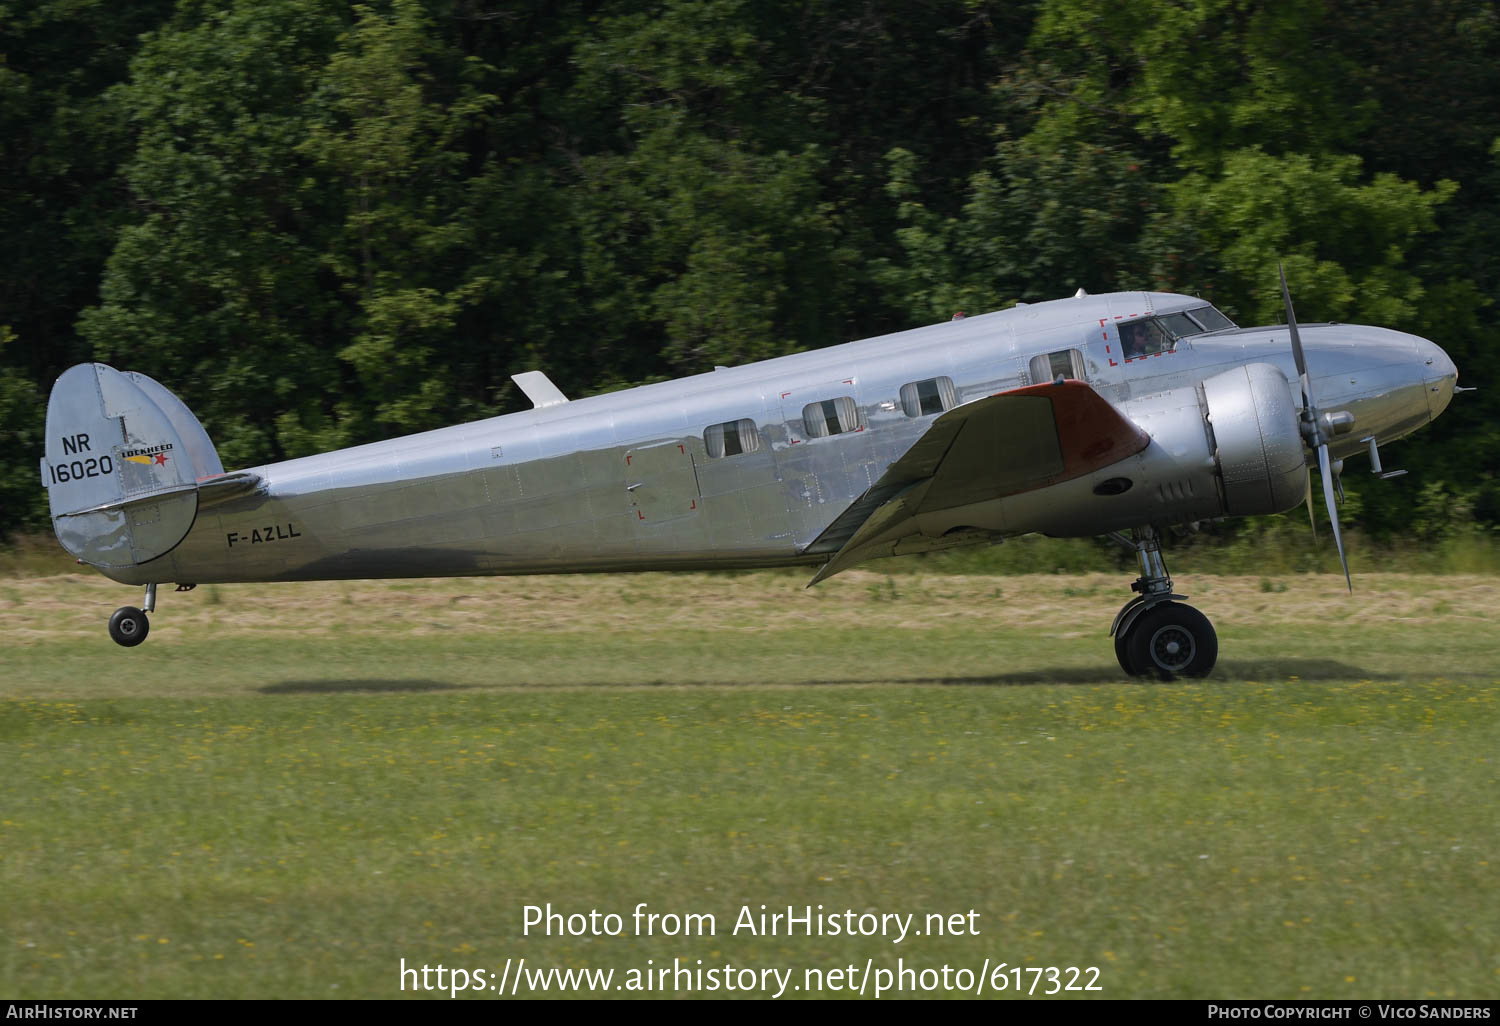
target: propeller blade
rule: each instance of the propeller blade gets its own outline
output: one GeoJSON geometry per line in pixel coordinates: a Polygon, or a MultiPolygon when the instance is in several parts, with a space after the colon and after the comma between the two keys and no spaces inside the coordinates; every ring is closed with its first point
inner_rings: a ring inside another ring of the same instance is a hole
{"type": "Polygon", "coordinates": [[[1278,268],[1286,316],[1294,359],[1302,393],[1304,410],[1303,419],[1311,425],[1316,437],[1321,438],[1321,432],[1317,425],[1317,412],[1304,353],[1283,267],[1278,261],[1278,268]]]}
{"type": "Polygon", "coordinates": [[[1317,449],[1325,501],[1331,524],[1332,532],[1346,578],[1346,583],[1352,595],[1352,581],[1350,577],[1347,560],[1342,542],[1334,491],[1333,477],[1327,445],[1321,443],[1317,449]]]}
{"type": "MultiPolygon", "coordinates": [[[[1334,475],[1327,444],[1328,434],[1321,419],[1313,397],[1311,383],[1283,266],[1278,261],[1278,269],[1294,360],[1299,375],[1303,398],[1302,427],[1303,436],[1308,445],[1316,450],[1325,501],[1335,543],[1345,575],[1347,587],[1352,595],[1352,582],[1342,541],[1335,492],[1336,486],[1342,498],[1342,487],[1334,475]]],[[[1310,478],[1307,498],[1310,520],[1314,520],[1310,478]]]]}
{"type": "Polygon", "coordinates": [[[1306,472],[1307,483],[1306,490],[1306,502],[1310,525],[1315,545],[1318,543],[1318,533],[1316,527],[1314,504],[1311,483],[1311,473],[1309,468],[1306,472]]]}
{"type": "Polygon", "coordinates": [[[1296,368],[1299,374],[1305,376],[1307,372],[1306,364],[1290,295],[1282,264],[1278,261],[1278,268],[1285,309],[1296,368]]]}

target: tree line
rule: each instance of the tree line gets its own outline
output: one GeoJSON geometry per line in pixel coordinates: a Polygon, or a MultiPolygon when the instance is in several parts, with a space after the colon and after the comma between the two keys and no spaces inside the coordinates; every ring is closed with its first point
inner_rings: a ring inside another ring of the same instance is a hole
{"type": "Polygon", "coordinates": [[[1500,401],[1487,360],[1500,263],[1500,19],[1490,0],[1208,0],[1185,6],[1142,0],[705,0],[513,2],[395,0],[354,6],[329,0],[0,0],[0,425],[0,529],[41,529],[47,514],[37,475],[47,388],[66,366],[93,358],[158,377],[199,415],[228,467],[245,466],[525,408],[508,375],[539,367],[571,395],[630,386],[1074,292],[1138,289],[1201,293],[1242,324],[1280,320],[1275,264],[1284,261],[1302,319],[1370,322],[1421,334],[1443,344],[1477,393],[1461,395],[1438,424],[1390,451],[1412,474],[1393,483],[1347,474],[1350,519],[1376,538],[1500,526],[1500,401]]]}

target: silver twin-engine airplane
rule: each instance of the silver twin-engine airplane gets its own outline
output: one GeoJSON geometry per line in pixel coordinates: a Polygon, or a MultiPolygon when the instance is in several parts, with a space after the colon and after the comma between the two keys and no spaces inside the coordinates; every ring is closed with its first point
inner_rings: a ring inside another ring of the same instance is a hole
{"type": "Polygon", "coordinates": [[[1202,676],[1216,663],[1218,641],[1209,621],[1175,594],[1159,546],[1162,529],[1218,517],[1283,513],[1310,499],[1308,465],[1316,463],[1342,560],[1334,493],[1343,458],[1366,451],[1380,474],[1378,444],[1402,437],[1439,416],[1456,390],[1457,369],[1440,347],[1422,338],[1376,327],[1296,323],[1283,278],[1287,325],[1239,329],[1209,303],[1184,295],[1137,292],[1074,296],[570,402],[538,371],[515,376],[534,410],[226,474],[208,435],[185,405],[154,379],[99,364],[78,364],[60,376],[50,396],[42,472],[57,538],[68,552],[118,582],[145,586],[144,610],[124,606],[110,618],[110,636],[125,647],[145,640],[159,585],[469,575],[818,566],[812,584],[869,559],[1039,532],[1053,536],[1110,535],[1138,552],[1142,574],[1111,628],[1120,665],[1129,675],[1202,676]]]}

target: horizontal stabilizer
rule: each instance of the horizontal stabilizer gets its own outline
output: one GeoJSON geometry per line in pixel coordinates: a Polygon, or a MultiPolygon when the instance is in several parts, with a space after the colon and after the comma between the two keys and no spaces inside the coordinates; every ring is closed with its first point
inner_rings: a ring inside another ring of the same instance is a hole
{"type": "Polygon", "coordinates": [[[238,471],[233,473],[221,474],[207,478],[201,478],[198,482],[199,501],[200,509],[219,504],[257,491],[263,485],[263,479],[258,475],[249,471],[238,471]]]}
{"type": "Polygon", "coordinates": [[[66,550],[87,563],[108,568],[132,566],[155,559],[174,548],[190,530],[200,502],[196,480],[199,469],[222,468],[211,443],[194,416],[162,386],[144,375],[124,374],[103,364],[80,364],[62,373],[53,387],[48,406],[42,476],[57,537],[66,550]]]}

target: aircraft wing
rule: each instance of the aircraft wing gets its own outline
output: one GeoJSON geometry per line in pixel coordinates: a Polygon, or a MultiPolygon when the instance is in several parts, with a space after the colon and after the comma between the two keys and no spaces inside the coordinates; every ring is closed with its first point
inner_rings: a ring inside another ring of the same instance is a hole
{"type": "Polygon", "coordinates": [[[1111,465],[1146,448],[1150,436],[1084,382],[1069,380],[1019,388],[955,407],[935,419],[926,433],[808,547],[807,553],[832,552],[832,557],[811,580],[811,585],[877,554],[887,554],[902,538],[918,532],[917,515],[1005,497],[1069,480],[1111,465]]]}

